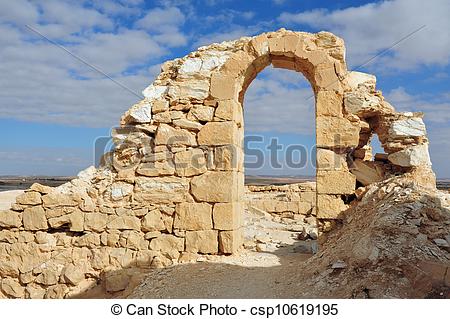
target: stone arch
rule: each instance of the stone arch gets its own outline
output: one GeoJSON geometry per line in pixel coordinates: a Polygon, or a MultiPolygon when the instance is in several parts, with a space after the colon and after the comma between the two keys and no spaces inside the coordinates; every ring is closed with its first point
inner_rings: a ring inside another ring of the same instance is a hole
{"type": "Polygon", "coordinates": [[[376,89],[374,76],[358,72],[348,72],[345,61],[345,49],[343,40],[328,32],[314,34],[281,30],[202,47],[184,57],[164,63],[155,81],[143,91],[144,99],[130,108],[121,118],[120,127],[111,130],[116,147],[112,152],[106,153],[99,168],[92,167],[79,173],[78,178],[55,189],[36,184],[16,199],[10,210],[0,213],[0,230],[3,240],[0,247],[7,257],[1,261],[2,290],[10,297],[60,297],[73,295],[92,277],[102,277],[104,271],[132,266],[167,266],[179,260],[188,260],[192,254],[235,253],[242,245],[242,197],[244,190],[243,156],[241,138],[243,134],[242,100],[247,87],[260,71],[269,64],[301,72],[310,82],[314,92],[316,105],[317,177],[316,213],[319,220],[337,219],[348,206],[347,196],[357,194],[356,180],[364,185],[399,174],[412,174],[417,182],[433,187],[434,178],[429,157],[425,126],[420,113],[398,113],[376,89]],[[368,138],[374,133],[378,135],[386,153],[372,161],[366,155],[368,138]]]}

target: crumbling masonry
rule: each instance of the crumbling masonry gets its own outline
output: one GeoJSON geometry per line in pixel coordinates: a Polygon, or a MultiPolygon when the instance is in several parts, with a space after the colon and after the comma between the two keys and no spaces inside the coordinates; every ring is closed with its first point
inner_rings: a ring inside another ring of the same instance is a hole
{"type": "Polygon", "coordinates": [[[153,83],[143,91],[145,98],[127,111],[121,119],[121,127],[111,133],[117,149],[105,155],[100,169],[90,168],[80,173],[77,179],[54,189],[36,184],[19,197],[9,210],[0,213],[0,255],[1,297],[58,298],[75,295],[110,270],[131,266],[144,267],[163,267],[195,254],[229,254],[237,252],[242,244],[242,212],[244,208],[244,180],[242,143],[244,132],[243,97],[252,80],[268,65],[300,72],[307,78],[313,88],[316,103],[317,173],[316,195],[310,213],[320,220],[335,219],[346,209],[358,185],[366,185],[393,175],[408,174],[418,183],[434,187],[434,175],[431,169],[425,126],[420,113],[397,113],[375,87],[375,76],[347,70],[343,40],[328,32],[313,34],[282,30],[199,48],[185,57],[164,63],[160,74],[153,83]],[[374,133],[378,135],[386,154],[371,155],[370,140],[374,133]]]}

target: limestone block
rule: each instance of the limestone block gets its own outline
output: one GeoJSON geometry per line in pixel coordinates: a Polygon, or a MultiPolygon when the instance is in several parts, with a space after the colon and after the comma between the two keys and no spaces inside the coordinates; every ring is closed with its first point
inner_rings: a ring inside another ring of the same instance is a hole
{"type": "Polygon", "coordinates": [[[295,51],[298,44],[300,40],[300,38],[298,35],[294,34],[288,34],[290,35],[286,35],[283,37],[284,43],[284,52],[293,54],[295,51]]]}
{"type": "Polygon", "coordinates": [[[216,147],[214,151],[214,167],[216,170],[235,171],[244,172],[244,153],[242,148],[238,146],[234,145],[226,145],[228,146],[216,147]]]}
{"type": "Polygon", "coordinates": [[[284,38],[282,37],[271,37],[273,38],[268,38],[269,50],[271,54],[279,55],[283,55],[284,53],[284,38]]]}
{"type": "Polygon", "coordinates": [[[133,216],[108,216],[108,220],[107,227],[109,229],[130,230],[140,230],[141,226],[140,220],[137,217],[133,216]]]}
{"type": "Polygon", "coordinates": [[[156,100],[152,102],[152,113],[154,114],[166,111],[169,109],[169,102],[166,100],[156,100]]]}
{"type": "Polygon", "coordinates": [[[370,115],[377,112],[377,111],[382,109],[381,105],[382,103],[381,98],[377,96],[370,94],[366,92],[361,92],[355,91],[357,92],[351,92],[345,93],[344,98],[344,105],[347,112],[363,117],[367,115],[370,115]]]}
{"type": "Polygon", "coordinates": [[[218,105],[215,114],[216,117],[223,120],[232,121],[239,125],[242,125],[243,121],[243,112],[242,107],[239,103],[234,100],[222,100],[218,102],[218,105]]]}
{"type": "Polygon", "coordinates": [[[238,95],[236,84],[236,80],[233,75],[229,75],[218,73],[214,73],[211,78],[211,82],[210,91],[211,96],[220,100],[237,99],[237,93],[238,95]]]}
{"type": "Polygon", "coordinates": [[[199,131],[198,136],[198,145],[227,145],[229,144],[238,145],[239,141],[238,129],[236,123],[232,122],[209,122],[199,131]]]}
{"type": "Polygon", "coordinates": [[[317,147],[334,148],[343,148],[356,147],[359,143],[359,134],[360,128],[358,124],[349,121],[348,119],[335,117],[325,116],[320,116],[316,118],[316,125],[317,147]]]}
{"type": "Polygon", "coordinates": [[[100,240],[100,235],[96,233],[87,233],[75,239],[74,245],[78,247],[83,247],[94,248],[98,246],[100,246],[101,241],[100,240]]]}
{"type": "Polygon", "coordinates": [[[184,80],[181,82],[177,82],[173,83],[171,87],[169,88],[168,95],[173,98],[193,98],[198,100],[202,100],[207,98],[209,94],[210,86],[209,79],[206,78],[202,79],[196,78],[194,79],[184,80]]]}
{"type": "Polygon", "coordinates": [[[350,194],[354,193],[356,184],[356,176],[347,171],[317,171],[317,192],[320,194],[350,194]]]}
{"type": "Polygon", "coordinates": [[[339,196],[335,195],[329,195],[317,194],[317,218],[322,219],[334,219],[338,218],[339,214],[348,208],[348,207],[339,196]]]}
{"type": "Polygon", "coordinates": [[[215,109],[214,107],[205,106],[201,105],[197,105],[191,109],[188,115],[188,119],[193,118],[198,119],[196,120],[201,121],[208,122],[213,120],[215,109]]]}
{"type": "Polygon", "coordinates": [[[174,224],[174,228],[182,230],[205,230],[212,229],[212,205],[205,203],[181,203],[176,205],[174,224]]]}
{"type": "Polygon", "coordinates": [[[156,209],[157,210],[152,210],[147,213],[142,220],[142,231],[147,232],[159,231],[167,229],[163,221],[163,217],[160,211],[156,209]]]}
{"type": "Polygon", "coordinates": [[[108,215],[100,213],[86,213],[85,215],[84,226],[85,230],[97,232],[101,232],[106,229],[106,225],[108,221],[108,215]]]}
{"type": "Polygon", "coordinates": [[[424,144],[422,145],[418,145],[409,147],[401,151],[396,152],[388,155],[388,160],[392,163],[404,167],[430,166],[431,162],[428,150],[428,144],[424,144]]]}
{"type": "MultiPolygon", "coordinates": [[[[323,90],[342,92],[343,90],[341,83],[335,71],[334,64],[330,63],[326,63],[323,67],[315,69],[314,80],[314,84],[316,91],[323,90]]],[[[311,63],[317,66],[320,63],[326,62],[322,60],[323,57],[318,54],[320,52],[315,52],[320,60],[316,61],[312,58],[314,54],[309,54],[308,59],[311,63]]],[[[328,58],[328,55],[325,55],[325,58],[328,58]]]]}
{"type": "Polygon", "coordinates": [[[342,117],[343,112],[343,96],[335,91],[326,91],[322,90],[317,92],[316,97],[316,116],[331,116],[342,117]]]}
{"type": "Polygon", "coordinates": [[[202,150],[200,149],[188,149],[190,150],[183,151],[176,153],[174,157],[176,173],[180,176],[191,176],[198,175],[203,173],[207,171],[206,164],[206,159],[202,150]]]}
{"type": "Polygon", "coordinates": [[[63,277],[65,282],[75,286],[85,279],[85,273],[83,265],[79,265],[69,264],[63,269],[61,276],[63,277]]]}
{"type": "Polygon", "coordinates": [[[137,177],[136,182],[134,198],[140,202],[165,203],[182,202],[187,200],[189,193],[189,180],[177,177],[157,177],[153,178],[147,177],[137,177]]]}
{"type": "Polygon", "coordinates": [[[31,191],[35,191],[40,193],[42,194],[46,194],[50,193],[53,189],[52,187],[39,184],[40,183],[33,183],[30,188],[31,191]]]}
{"type": "Polygon", "coordinates": [[[394,138],[415,137],[426,136],[426,128],[422,118],[409,118],[407,119],[393,121],[389,130],[389,137],[394,138]]]}
{"type": "Polygon", "coordinates": [[[168,161],[148,162],[143,163],[139,164],[138,169],[137,167],[136,173],[140,175],[152,177],[169,175],[173,175],[175,172],[175,166],[173,162],[169,160],[168,161]]]}
{"type": "Polygon", "coordinates": [[[41,194],[37,192],[33,191],[28,191],[16,197],[16,203],[22,205],[38,205],[42,203],[41,194]]]}
{"type": "Polygon", "coordinates": [[[76,194],[65,194],[54,192],[42,196],[42,200],[45,208],[50,208],[58,206],[76,206],[81,203],[82,199],[80,195],[76,194]]]}
{"type": "Polygon", "coordinates": [[[117,201],[122,199],[132,194],[133,190],[133,185],[128,183],[122,182],[115,182],[110,186],[111,198],[112,200],[117,201]]]}
{"type": "Polygon", "coordinates": [[[2,280],[1,281],[1,288],[2,292],[6,294],[7,296],[15,298],[24,298],[25,292],[25,288],[19,284],[20,283],[16,280],[11,278],[6,278],[2,280]]]}
{"type": "Polygon", "coordinates": [[[5,211],[0,211],[0,228],[17,228],[21,226],[22,224],[22,215],[19,213],[9,210],[5,211]]]}
{"type": "Polygon", "coordinates": [[[23,222],[25,230],[43,230],[48,229],[47,220],[44,209],[40,206],[33,206],[35,207],[27,208],[23,213],[23,222]]]}
{"type": "Polygon", "coordinates": [[[243,229],[242,228],[238,229],[229,231],[220,231],[219,234],[219,250],[221,253],[230,254],[236,253],[241,247],[243,244],[244,240],[243,229]]]}
{"type": "Polygon", "coordinates": [[[250,43],[251,46],[257,55],[257,56],[261,56],[265,55],[269,53],[269,42],[267,37],[264,33],[253,38],[250,43]]]}
{"type": "Polygon", "coordinates": [[[374,162],[370,161],[364,161],[356,158],[353,162],[350,168],[351,172],[361,184],[365,186],[370,184],[376,182],[383,180],[383,176],[382,171],[375,166],[374,162]]]}
{"type": "Polygon", "coordinates": [[[241,189],[240,184],[243,183],[243,174],[235,172],[228,172],[209,171],[199,176],[195,176],[191,181],[191,190],[192,194],[198,201],[213,202],[229,202],[238,201],[238,196],[241,189]]]}
{"type": "Polygon", "coordinates": [[[173,146],[182,145],[193,146],[197,144],[194,134],[186,130],[178,128],[174,128],[166,124],[161,124],[158,128],[156,133],[155,140],[154,139],[156,145],[166,145],[173,146]]]}
{"type": "Polygon", "coordinates": [[[79,232],[84,230],[84,213],[78,210],[75,211],[69,215],[70,225],[70,231],[74,231],[79,232]]]}
{"type": "Polygon", "coordinates": [[[353,90],[357,89],[360,85],[366,86],[370,88],[375,89],[376,81],[376,77],[373,75],[361,72],[356,71],[352,71],[347,73],[344,80],[351,89],[353,90]]]}
{"type": "Polygon", "coordinates": [[[325,171],[337,170],[338,171],[347,169],[347,164],[346,160],[345,155],[337,153],[331,150],[317,148],[316,153],[316,157],[317,169],[325,171]]]}
{"type": "Polygon", "coordinates": [[[242,227],[244,210],[241,202],[235,202],[231,203],[218,203],[214,204],[213,213],[214,229],[223,230],[233,230],[242,227]]]}
{"type": "Polygon", "coordinates": [[[186,251],[192,253],[215,254],[218,252],[218,232],[215,230],[202,230],[200,231],[190,231],[186,232],[186,251]]]}
{"type": "Polygon", "coordinates": [[[150,245],[150,249],[155,251],[159,251],[163,253],[169,253],[173,251],[178,252],[180,252],[184,250],[184,239],[167,234],[162,234],[162,235],[158,237],[151,240],[150,245]]]}
{"type": "Polygon", "coordinates": [[[204,126],[198,122],[185,119],[177,119],[173,121],[173,123],[174,125],[183,129],[185,129],[194,131],[198,131],[204,126]]]}

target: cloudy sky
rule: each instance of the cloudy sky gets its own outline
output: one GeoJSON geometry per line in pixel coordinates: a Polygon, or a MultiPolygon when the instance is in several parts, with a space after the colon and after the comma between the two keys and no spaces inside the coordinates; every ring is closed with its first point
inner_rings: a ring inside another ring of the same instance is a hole
{"type": "MultiPolygon", "coordinates": [[[[431,153],[435,171],[441,177],[450,177],[448,158],[450,154],[450,81],[449,77],[450,49],[450,2],[446,0],[339,1],[291,0],[265,0],[243,1],[221,0],[162,0],[158,1],[126,0],[106,1],[0,0],[0,175],[17,174],[71,175],[92,164],[95,139],[109,135],[110,128],[118,123],[119,116],[139,99],[140,91],[153,81],[162,62],[185,55],[199,46],[273,30],[283,27],[293,30],[315,32],[322,30],[330,31],[344,38],[347,48],[347,60],[350,68],[376,74],[379,88],[398,110],[424,111],[431,142],[431,153]],[[101,70],[116,82],[93,70],[72,56],[77,56],[101,70]],[[57,45],[64,47],[70,54],[57,45]]],[[[245,97],[246,134],[263,136],[263,141],[252,146],[262,148],[276,136],[285,149],[290,144],[302,144],[309,148],[314,144],[314,118],[310,87],[301,74],[266,68],[252,84],[245,97]]],[[[303,170],[271,169],[266,164],[262,169],[251,173],[298,174],[311,174],[311,168],[303,170]]]]}

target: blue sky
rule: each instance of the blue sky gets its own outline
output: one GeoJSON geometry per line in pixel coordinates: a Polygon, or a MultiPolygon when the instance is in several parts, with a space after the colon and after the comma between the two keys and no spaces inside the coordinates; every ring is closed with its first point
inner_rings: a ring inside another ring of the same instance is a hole
{"type": "MultiPolygon", "coordinates": [[[[439,177],[450,177],[448,161],[450,154],[450,88],[449,83],[450,43],[449,28],[450,2],[446,0],[338,1],[255,0],[249,1],[215,0],[107,1],[0,0],[0,151],[0,175],[72,175],[93,163],[94,142],[98,137],[107,136],[120,117],[138,98],[29,30],[26,24],[86,60],[135,92],[139,92],[152,82],[162,62],[182,56],[203,45],[284,28],[293,30],[315,32],[322,30],[332,31],[346,40],[348,67],[356,68],[421,26],[426,27],[358,70],[377,75],[377,86],[398,110],[424,111],[431,143],[430,148],[434,168],[439,177]]],[[[245,103],[246,134],[262,134],[267,144],[273,136],[278,137],[283,145],[303,144],[310,148],[314,143],[314,118],[310,87],[300,74],[267,68],[254,81],[246,94],[245,103]]],[[[275,171],[266,166],[250,173],[272,174],[311,174],[312,168],[297,170],[280,169],[275,171]]],[[[257,146],[264,149],[264,142],[257,146]]]]}

